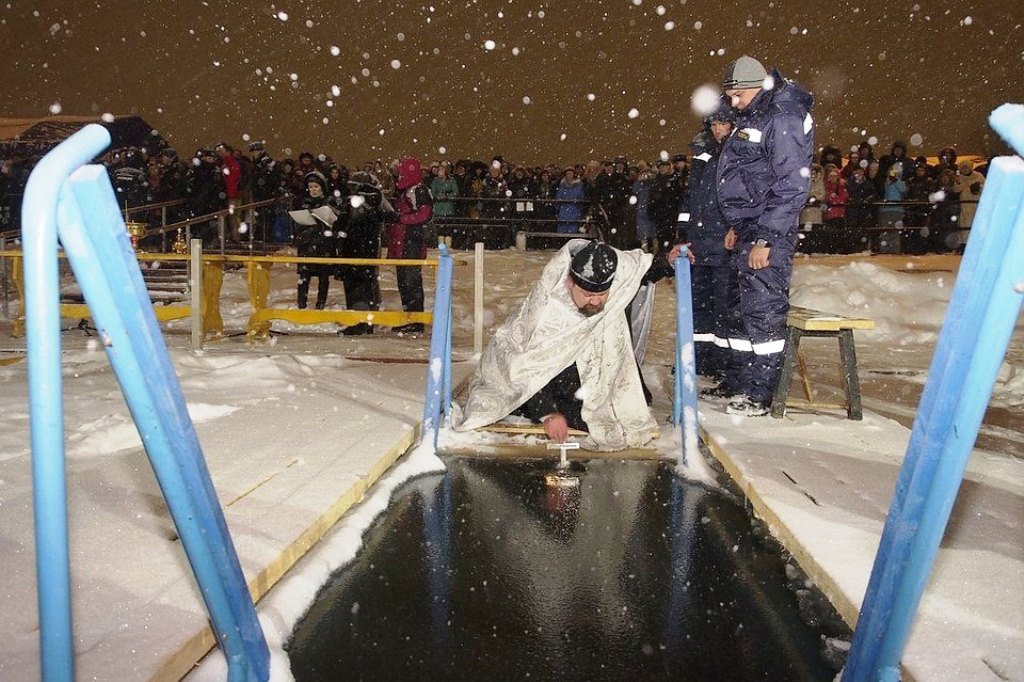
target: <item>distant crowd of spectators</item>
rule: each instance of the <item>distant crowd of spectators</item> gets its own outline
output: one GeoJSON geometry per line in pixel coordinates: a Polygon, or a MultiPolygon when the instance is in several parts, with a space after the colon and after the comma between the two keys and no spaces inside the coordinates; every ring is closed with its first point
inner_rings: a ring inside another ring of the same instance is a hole
{"type": "MultiPolygon", "coordinates": [[[[607,242],[616,247],[656,250],[657,234],[680,229],[679,216],[687,211],[689,164],[687,154],[663,155],[652,162],[616,157],[610,160],[562,165],[527,166],[496,156],[488,162],[479,160],[437,161],[423,165],[424,181],[434,197],[434,222],[439,235],[456,248],[470,248],[474,241],[483,240],[490,249],[512,246],[516,232],[575,234],[596,227],[607,242]]],[[[811,198],[801,217],[804,251],[844,253],[866,250],[920,253],[957,250],[972,223],[986,168],[958,162],[956,151],[950,146],[939,151],[937,164],[929,164],[925,157],[909,158],[906,144],[897,141],[884,156],[876,157],[872,145],[865,141],[845,155],[835,145],[825,145],[809,172],[811,198]]],[[[254,239],[283,243],[290,241],[292,227],[286,213],[299,205],[306,191],[306,175],[315,170],[326,176],[330,192],[339,198],[349,195],[350,169],[323,153],[302,152],[297,158],[272,159],[261,142],[248,144],[248,154],[225,143],[202,149],[184,160],[170,147],[149,153],[133,148],[114,150],[101,159],[108,168],[120,205],[130,207],[184,199],[184,203],[168,210],[169,223],[193,218],[254,202],[272,201],[256,212],[255,225],[246,225],[240,216],[231,215],[229,239],[254,239]]],[[[0,167],[0,196],[16,197],[22,191],[32,164],[6,161],[0,167]]],[[[374,175],[386,198],[393,198],[398,161],[388,164],[377,159],[354,169],[374,175]]],[[[212,224],[198,227],[207,239],[212,238],[212,224]]]]}

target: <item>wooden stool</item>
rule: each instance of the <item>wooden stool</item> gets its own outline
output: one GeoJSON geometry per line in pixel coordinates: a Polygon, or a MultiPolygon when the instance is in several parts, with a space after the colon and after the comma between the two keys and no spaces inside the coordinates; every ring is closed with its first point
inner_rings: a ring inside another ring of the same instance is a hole
{"type": "Polygon", "coordinates": [[[853,335],[854,329],[874,329],[874,321],[867,318],[851,318],[798,307],[791,307],[787,316],[787,338],[783,365],[773,399],[771,413],[774,418],[781,418],[785,415],[787,406],[797,407],[833,409],[846,409],[849,420],[862,420],[862,406],[853,335]],[[841,380],[846,396],[846,404],[819,403],[814,401],[808,375],[799,347],[801,339],[808,336],[838,338],[842,365],[841,380]],[[792,399],[788,397],[795,365],[799,364],[806,400],[792,399]]]}

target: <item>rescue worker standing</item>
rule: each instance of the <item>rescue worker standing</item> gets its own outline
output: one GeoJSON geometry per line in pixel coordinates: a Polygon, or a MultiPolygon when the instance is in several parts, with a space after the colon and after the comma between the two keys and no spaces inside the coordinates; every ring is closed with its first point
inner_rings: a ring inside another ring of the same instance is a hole
{"type": "Polygon", "coordinates": [[[734,130],[723,145],[717,175],[719,203],[729,226],[725,241],[726,248],[732,249],[737,278],[729,297],[729,346],[745,360],[728,369],[725,384],[736,392],[725,411],[735,415],[758,416],[767,415],[783,361],[793,257],[796,248],[799,213],[807,201],[814,144],[814,125],[810,112],[813,102],[811,94],[773,69],[769,73],[759,61],[744,54],[726,69],[722,87],[737,112],[734,130]]]}
{"type": "MultiPolygon", "coordinates": [[[[728,350],[727,338],[728,298],[730,275],[735,281],[735,274],[732,270],[730,253],[725,249],[724,240],[728,227],[720,209],[717,193],[716,176],[722,145],[731,132],[734,113],[727,98],[723,97],[715,111],[703,118],[704,127],[689,146],[692,152],[689,180],[688,208],[681,215],[684,228],[696,259],[692,271],[692,287],[694,334],[697,374],[721,380],[725,375],[728,350]]],[[[722,391],[712,395],[731,396],[725,386],[722,391]]]]}

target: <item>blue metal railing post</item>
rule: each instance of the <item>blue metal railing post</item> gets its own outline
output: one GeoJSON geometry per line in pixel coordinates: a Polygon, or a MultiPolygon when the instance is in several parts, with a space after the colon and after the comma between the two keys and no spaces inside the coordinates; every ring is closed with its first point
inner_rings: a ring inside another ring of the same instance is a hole
{"type": "MultiPolygon", "coordinates": [[[[937,346],[868,585],[843,678],[844,682],[899,680],[899,660],[904,649],[997,376],[1024,299],[1020,284],[1024,279],[1024,186],[1024,161],[1011,156],[993,160],[937,346]]],[[[992,126],[1024,151],[1024,106],[1006,105],[993,113],[992,126]]]]}
{"type": "MultiPolygon", "coordinates": [[[[33,426],[48,430],[45,443],[33,440],[33,460],[51,461],[54,449],[63,457],[63,429],[61,403],[58,283],[56,276],[56,235],[60,238],[87,303],[166,500],[228,664],[228,679],[240,682],[261,682],[269,677],[269,652],[195,433],[105,169],[101,166],[82,166],[67,176],[41,164],[49,188],[47,197],[32,196],[28,210],[43,217],[26,242],[49,250],[50,258],[33,251],[33,262],[26,258],[26,284],[35,298],[27,298],[30,328],[41,323],[31,317],[37,313],[56,338],[32,339],[29,350],[36,344],[46,346],[47,356],[31,370],[30,382],[51,393],[48,405],[32,405],[33,426]],[[51,189],[55,178],[60,181],[58,193],[51,189]]],[[[49,651],[50,624],[70,642],[70,612],[50,614],[41,600],[41,633],[44,679],[71,679],[71,651],[49,651]]],[[[65,148],[89,151],[72,155],[79,166],[110,144],[107,130],[94,124],[83,129],[52,152],[61,160],[65,148]]],[[[51,515],[66,515],[66,499],[58,510],[54,499],[38,506],[51,515]]],[[[45,595],[48,567],[39,566],[40,593],[45,595]]],[[[46,529],[37,529],[37,542],[47,543],[46,529]]],[[[64,478],[63,465],[45,475],[64,478]]],[[[67,574],[65,521],[63,572],[67,574]]]]}
{"type": "Polygon", "coordinates": [[[452,388],[451,365],[452,351],[452,314],[453,296],[450,291],[449,298],[449,303],[447,313],[447,330],[445,347],[443,385],[443,397],[441,407],[441,411],[445,418],[445,423],[450,422],[451,412],[452,388]]]}
{"type": "Polygon", "coordinates": [[[429,429],[433,431],[433,444],[436,449],[441,423],[441,406],[445,393],[445,375],[450,372],[450,359],[451,296],[453,261],[449,251],[443,244],[439,244],[439,261],[435,291],[431,340],[423,419],[424,436],[429,429]]]}
{"type": "Polygon", "coordinates": [[[693,328],[691,275],[687,247],[683,245],[674,266],[676,291],[676,332],[675,385],[673,405],[673,422],[681,428],[682,439],[681,464],[686,467],[690,459],[698,455],[697,386],[693,328]]]}
{"type": "Polygon", "coordinates": [[[40,625],[40,647],[42,678],[48,682],[74,679],[65,466],[57,246],[57,196],[64,192],[64,180],[77,168],[102,152],[110,143],[109,133],[101,126],[88,126],[43,157],[30,175],[25,191],[22,216],[27,354],[33,477],[33,494],[40,625]]]}

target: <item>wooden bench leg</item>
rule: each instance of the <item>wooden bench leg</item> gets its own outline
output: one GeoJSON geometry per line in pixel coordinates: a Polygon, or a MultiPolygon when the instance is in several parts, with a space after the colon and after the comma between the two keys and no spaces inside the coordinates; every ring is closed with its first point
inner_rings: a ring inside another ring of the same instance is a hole
{"type": "Polygon", "coordinates": [[[842,377],[847,399],[847,408],[848,418],[854,420],[862,420],[863,417],[859,381],[853,335],[853,330],[845,329],[840,331],[839,340],[842,368],[842,377]]]}
{"type": "Polygon", "coordinates": [[[773,398],[771,409],[771,416],[775,418],[781,418],[785,416],[787,398],[792,380],[792,376],[798,353],[802,332],[794,327],[789,327],[787,331],[787,337],[783,363],[773,398]]]}

